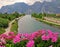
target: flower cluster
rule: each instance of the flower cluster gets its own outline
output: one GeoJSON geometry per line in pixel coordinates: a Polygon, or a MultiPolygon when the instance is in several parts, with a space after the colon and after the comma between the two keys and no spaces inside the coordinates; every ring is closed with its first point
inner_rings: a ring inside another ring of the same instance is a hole
{"type": "Polygon", "coordinates": [[[35,41],[31,40],[26,44],[26,47],[33,47],[34,46],[34,42],[35,41]]]}
{"type": "Polygon", "coordinates": [[[41,38],[43,39],[41,40],[47,40],[51,39],[52,42],[57,42],[58,38],[58,34],[60,34],[56,32],[54,33],[50,30],[49,29],[47,33],[49,34],[44,33],[46,34],[43,34],[41,38]]]}
{"type": "MultiPolygon", "coordinates": [[[[13,43],[13,44],[17,44],[18,43],[19,44],[21,41],[24,41],[27,40],[27,43],[25,43],[26,45],[25,45],[26,47],[35,47],[36,42],[37,38],[41,38],[41,41],[51,41],[52,43],[56,43],[58,41],[58,35],[60,34],[58,32],[52,32],[51,30],[48,30],[46,31],[46,30],[38,30],[38,31],[29,34],[28,33],[25,33],[25,34],[14,34],[14,32],[9,32],[9,34],[7,35],[6,34],[2,34],[0,35],[0,47],[5,47],[6,44],[7,44],[7,41],[12,41],[11,45],[13,43]]],[[[52,47],[53,45],[50,45],[49,47],[52,47]]],[[[38,40],[38,41],[40,41],[38,40]]],[[[39,42],[40,43],[40,42],[39,42]]]]}

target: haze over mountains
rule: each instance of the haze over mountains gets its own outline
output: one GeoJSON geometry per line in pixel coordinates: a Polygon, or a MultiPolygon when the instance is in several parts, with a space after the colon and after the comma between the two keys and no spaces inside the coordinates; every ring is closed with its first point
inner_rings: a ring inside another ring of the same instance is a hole
{"type": "Polygon", "coordinates": [[[4,6],[0,9],[0,13],[6,13],[4,12],[11,13],[16,11],[20,13],[24,13],[28,14],[29,13],[30,14],[36,12],[34,13],[39,13],[43,11],[47,13],[60,13],[60,0],[56,1],[48,2],[39,3],[41,2],[36,2],[32,5],[29,5],[23,2],[17,3],[10,5],[4,6]]]}

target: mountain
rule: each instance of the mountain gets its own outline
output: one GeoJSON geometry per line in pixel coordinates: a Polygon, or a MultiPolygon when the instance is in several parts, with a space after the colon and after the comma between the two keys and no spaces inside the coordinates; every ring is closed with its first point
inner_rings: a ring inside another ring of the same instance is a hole
{"type": "Polygon", "coordinates": [[[60,13],[60,0],[56,0],[58,1],[47,2],[39,3],[41,2],[36,2],[32,5],[25,4],[24,2],[17,3],[10,5],[4,6],[0,9],[0,13],[6,13],[4,12],[11,13],[17,11],[17,12],[22,13],[30,14],[34,12],[37,13],[43,12],[43,11],[47,13],[60,13]]]}
{"type": "Polygon", "coordinates": [[[29,5],[28,5],[24,3],[16,3],[12,5],[3,6],[0,10],[0,12],[5,13],[6,12],[11,13],[17,11],[20,13],[22,13],[26,12],[27,8],[29,8],[29,5]]]}

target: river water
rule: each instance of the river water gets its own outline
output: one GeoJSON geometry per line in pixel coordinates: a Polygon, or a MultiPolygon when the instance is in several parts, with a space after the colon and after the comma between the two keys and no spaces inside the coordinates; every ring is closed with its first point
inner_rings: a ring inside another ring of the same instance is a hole
{"type": "Polygon", "coordinates": [[[48,30],[49,29],[53,31],[54,32],[59,32],[60,30],[60,29],[50,26],[42,22],[40,22],[31,17],[31,15],[25,15],[25,16],[21,18],[18,22],[18,33],[31,33],[38,30],[43,29],[48,30]]]}

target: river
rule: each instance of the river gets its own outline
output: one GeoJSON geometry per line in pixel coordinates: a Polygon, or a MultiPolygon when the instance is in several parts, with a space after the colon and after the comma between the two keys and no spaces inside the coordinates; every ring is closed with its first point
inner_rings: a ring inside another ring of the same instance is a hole
{"type": "Polygon", "coordinates": [[[20,19],[19,18],[18,25],[18,33],[31,33],[38,30],[43,29],[48,30],[49,29],[53,31],[54,32],[59,32],[60,30],[60,29],[53,27],[42,22],[40,22],[31,17],[31,15],[25,15],[25,16],[20,19]]]}

